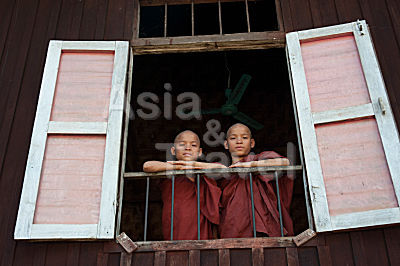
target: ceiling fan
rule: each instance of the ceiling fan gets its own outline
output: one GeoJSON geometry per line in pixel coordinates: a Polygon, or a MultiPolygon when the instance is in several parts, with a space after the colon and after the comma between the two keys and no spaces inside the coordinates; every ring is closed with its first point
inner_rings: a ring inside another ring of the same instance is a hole
{"type": "Polygon", "coordinates": [[[201,110],[201,114],[205,115],[210,114],[219,114],[219,113],[223,115],[230,116],[255,129],[258,130],[262,129],[264,126],[255,120],[243,113],[238,111],[237,106],[241,99],[252,77],[247,74],[243,74],[233,91],[229,88],[225,90],[225,95],[227,99],[226,103],[219,108],[205,110],[201,110]]]}

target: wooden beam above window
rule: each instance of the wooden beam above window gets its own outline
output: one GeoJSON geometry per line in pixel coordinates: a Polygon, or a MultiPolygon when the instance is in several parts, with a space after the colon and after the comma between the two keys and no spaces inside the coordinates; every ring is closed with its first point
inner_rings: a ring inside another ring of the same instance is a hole
{"type": "Polygon", "coordinates": [[[235,50],[277,48],[283,48],[285,45],[285,33],[278,31],[271,31],[269,32],[260,32],[242,33],[219,35],[213,35],[193,36],[150,38],[133,39],[131,42],[135,54],[156,54],[172,52],[189,52],[235,50]]]}

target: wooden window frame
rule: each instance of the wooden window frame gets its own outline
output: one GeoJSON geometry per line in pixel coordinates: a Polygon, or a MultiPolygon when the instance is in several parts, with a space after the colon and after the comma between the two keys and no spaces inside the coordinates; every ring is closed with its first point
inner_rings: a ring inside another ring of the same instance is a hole
{"type": "Polygon", "coordinates": [[[315,221],[316,231],[321,232],[396,223],[400,222],[400,207],[330,216],[318,150],[316,135],[314,125],[327,122],[340,121],[374,115],[376,119],[393,184],[397,200],[400,201],[400,153],[400,148],[397,130],[382,76],[367,25],[365,21],[356,22],[322,28],[295,32],[287,34],[287,52],[292,83],[292,93],[296,99],[297,110],[303,146],[308,148],[304,151],[305,163],[308,176],[309,192],[312,197],[311,201],[315,221]],[[371,101],[371,103],[359,106],[346,108],[336,111],[329,111],[317,113],[312,113],[310,103],[306,79],[299,41],[349,33],[354,35],[371,101]],[[386,110],[383,115],[379,101],[384,105],[386,110]]]}
{"type": "Polygon", "coordinates": [[[120,148],[125,85],[129,42],[117,41],[50,41],[44,71],[33,131],[31,140],[20,203],[14,235],[14,239],[114,239],[120,156],[120,148]],[[102,184],[99,220],[97,224],[34,224],[33,222],[46,143],[48,133],[63,134],[99,134],[106,135],[106,142],[102,184]],[[49,122],[56,85],[62,50],[74,51],[114,51],[114,66],[112,80],[108,122],[49,122]]]}

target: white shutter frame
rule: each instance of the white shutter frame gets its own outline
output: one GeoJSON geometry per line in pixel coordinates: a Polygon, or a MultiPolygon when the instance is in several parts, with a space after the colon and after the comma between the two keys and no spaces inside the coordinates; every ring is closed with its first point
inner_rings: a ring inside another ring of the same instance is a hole
{"type": "Polygon", "coordinates": [[[121,137],[123,104],[129,46],[129,42],[119,41],[54,41],[50,41],[44,70],[29,152],[14,235],[14,239],[109,239],[114,237],[116,200],[117,196],[117,186],[119,171],[119,152],[121,137]],[[47,137],[48,133],[53,134],[107,134],[101,196],[100,216],[98,224],[33,224],[36,204],[47,137]],[[110,103],[108,122],[59,122],[49,121],[51,112],[62,50],[115,51],[110,103]]]}
{"type": "Polygon", "coordinates": [[[400,203],[400,166],[399,137],[385,87],[366,21],[358,21],[356,22],[322,28],[289,33],[286,35],[288,59],[290,61],[289,68],[291,75],[292,92],[296,100],[297,110],[306,166],[316,231],[320,232],[378,225],[400,222],[400,208],[392,208],[353,213],[334,216],[330,217],[325,188],[319,156],[314,126],[317,124],[363,117],[375,116],[377,123],[397,199],[400,203]],[[371,100],[371,103],[342,109],[315,113],[311,112],[307,83],[301,54],[300,41],[339,34],[350,33],[354,35],[371,100]],[[385,106],[386,111],[383,115],[379,102],[379,98],[385,106]]]}

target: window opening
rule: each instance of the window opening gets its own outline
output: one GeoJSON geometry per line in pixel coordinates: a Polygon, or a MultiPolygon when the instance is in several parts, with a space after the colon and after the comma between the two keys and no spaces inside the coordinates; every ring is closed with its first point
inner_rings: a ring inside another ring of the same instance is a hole
{"type": "MultiPolygon", "coordinates": [[[[160,151],[155,148],[155,143],[169,143],[179,131],[189,128],[199,134],[201,139],[207,131],[206,124],[208,120],[213,119],[220,121],[223,131],[238,121],[232,117],[219,114],[203,115],[202,120],[193,119],[189,120],[183,120],[176,116],[175,111],[178,105],[177,96],[185,92],[193,92],[200,96],[202,110],[222,107],[226,100],[225,93],[229,73],[227,65],[231,73],[231,86],[235,86],[244,72],[251,75],[252,79],[238,107],[240,111],[250,116],[264,125],[263,130],[253,130],[253,134],[256,141],[255,154],[259,153],[265,150],[273,150],[287,157],[287,143],[294,143],[298,152],[296,130],[291,99],[289,80],[284,49],[270,49],[268,50],[180,54],[142,55],[135,57],[133,71],[133,94],[131,100],[132,109],[135,113],[136,119],[130,122],[129,129],[127,151],[126,172],[141,172],[143,163],[150,160],[165,161],[165,151],[160,151]],[[157,118],[149,121],[139,117],[136,111],[144,108],[137,103],[138,96],[145,92],[155,93],[159,103],[151,102],[159,106],[161,112],[157,118]],[[164,109],[164,102],[170,98],[172,102],[172,109],[171,116],[165,114],[170,112],[164,109]],[[170,97],[166,93],[165,84],[171,84],[170,97]]],[[[121,229],[136,241],[143,240],[145,227],[147,179],[125,179],[121,229]]],[[[148,218],[146,239],[149,241],[163,240],[162,227],[162,204],[159,179],[149,178],[148,218]]],[[[294,223],[294,231],[297,235],[309,227],[306,208],[303,179],[299,172],[295,180],[292,204],[290,213],[294,223]]],[[[206,145],[202,140],[202,147],[206,153],[224,151],[222,146],[212,147],[206,145]]],[[[300,164],[299,154],[296,154],[296,164],[300,164]]]]}
{"type": "Polygon", "coordinates": [[[227,34],[250,32],[274,31],[279,30],[278,24],[277,11],[275,1],[267,0],[208,0],[158,1],[143,0],[138,2],[140,6],[139,27],[139,38],[187,36],[200,35],[227,34]]]}
{"type": "Polygon", "coordinates": [[[207,4],[198,4],[194,5],[194,35],[207,35],[218,34],[220,33],[219,22],[219,18],[218,3],[211,3],[207,4]]]}

